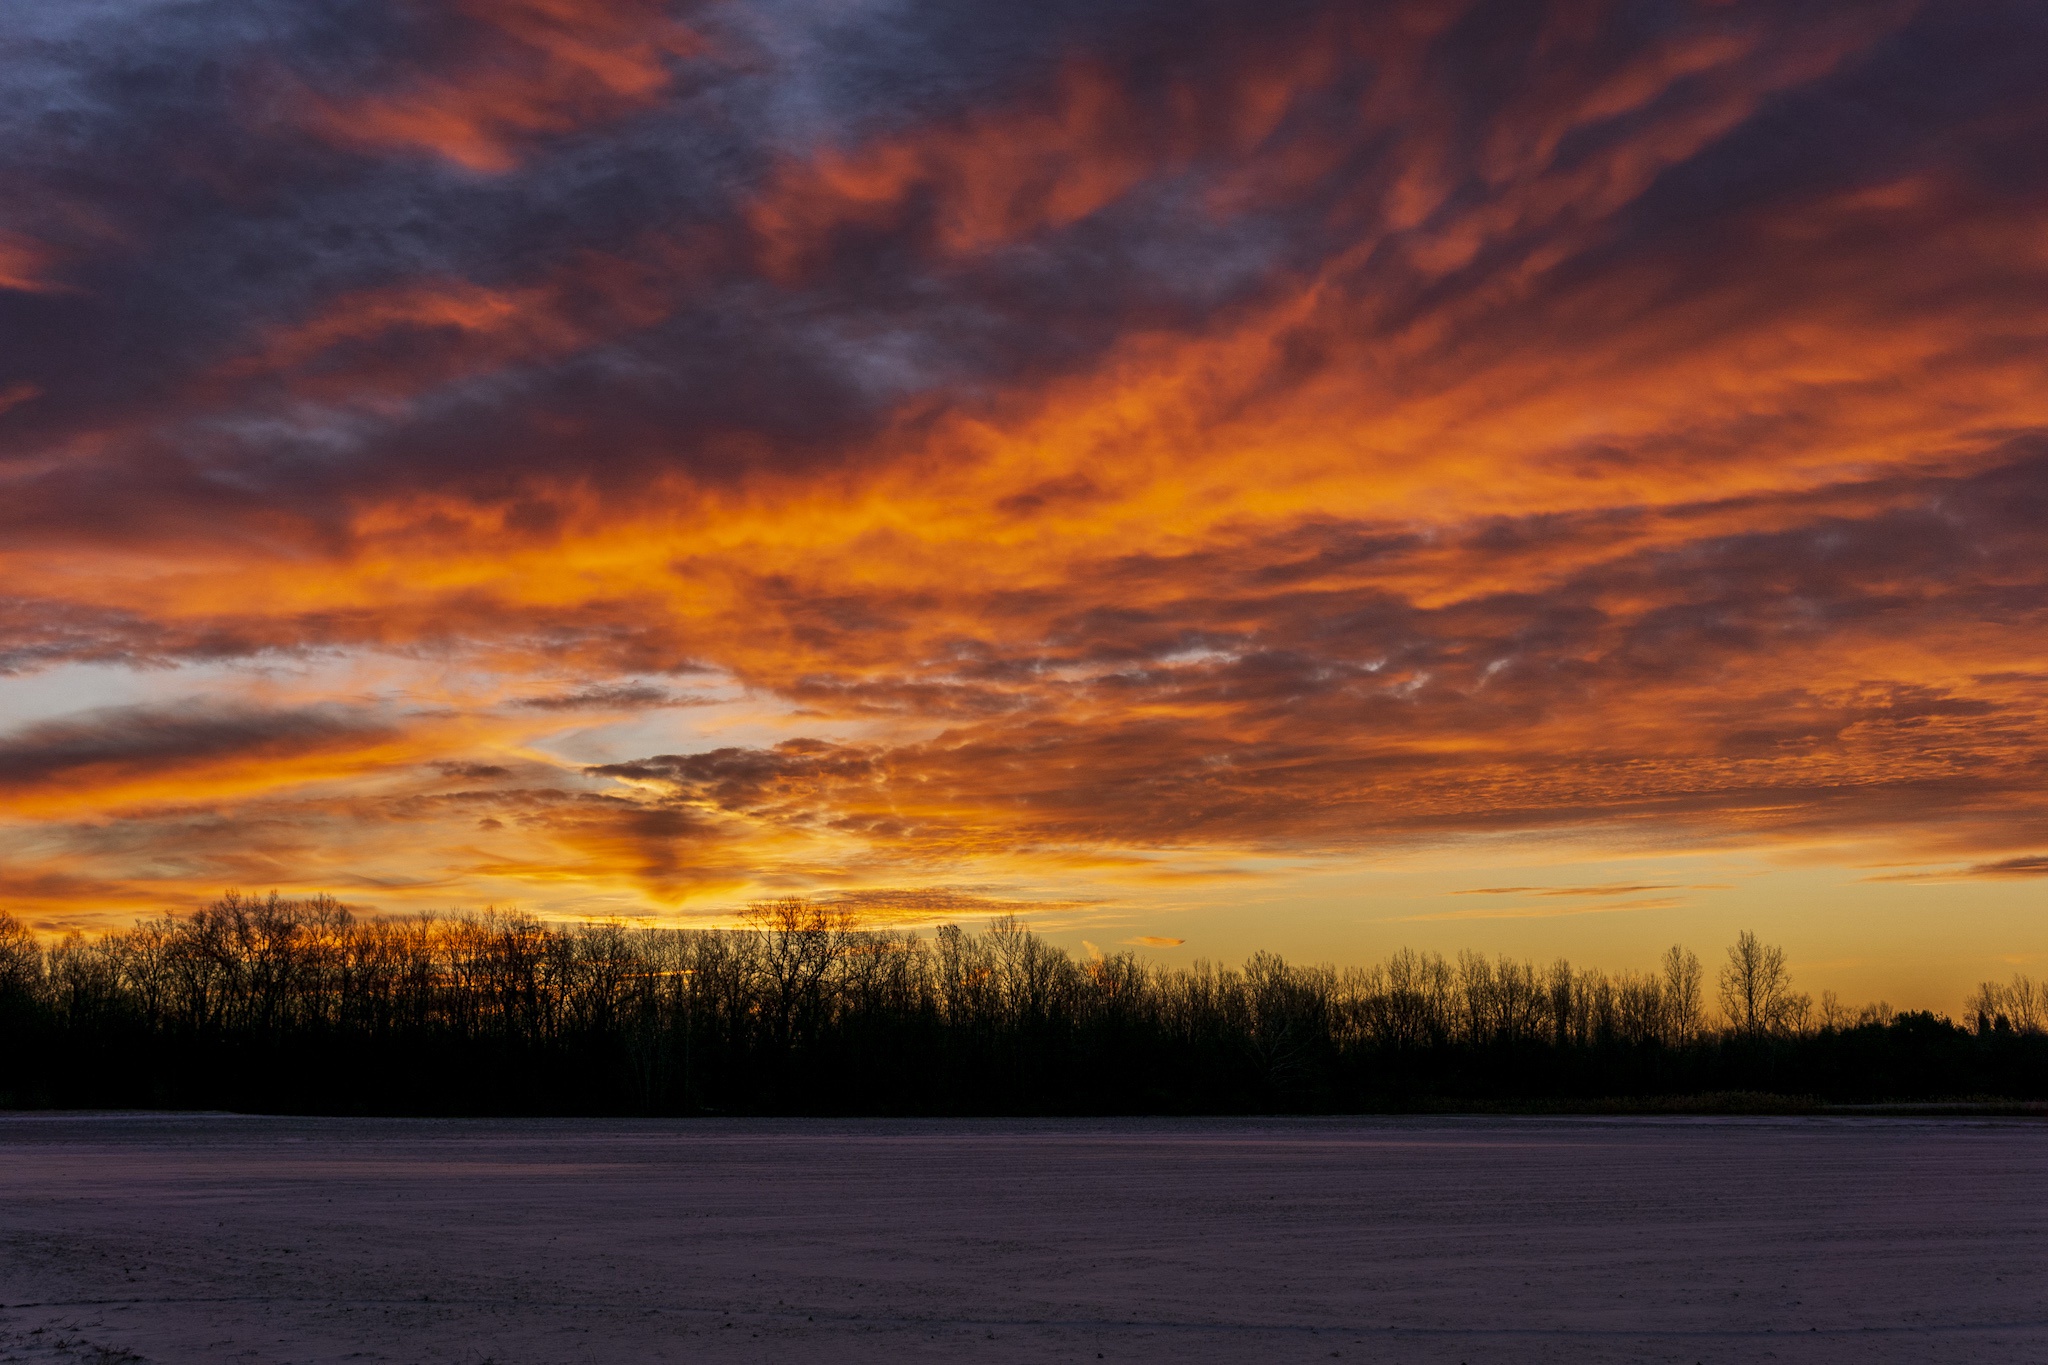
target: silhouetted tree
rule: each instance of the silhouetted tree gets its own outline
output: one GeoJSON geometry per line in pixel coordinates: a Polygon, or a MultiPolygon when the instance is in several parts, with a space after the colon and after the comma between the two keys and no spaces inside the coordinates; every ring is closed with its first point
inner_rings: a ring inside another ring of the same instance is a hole
{"type": "Polygon", "coordinates": [[[1753,933],[1743,930],[1728,951],[1728,959],[1720,974],[1721,1003],[1734,1029],[1752,1039],[1786,1027],[1796,1007],[1781,947],[1762,944],[1753,933]]]}
{"type": "Polygon", "coordinates": [[[1666,950],[1661,962],[1666,1023],[1665,1042],[1673,1046],[1683,1046],[1693,1041],[1704,1027],[1703,969],[1696,955],[1682,946],[1674,944],[1666,950]]]}
{"type": "Polygon", "coordinates": [[[2022,1034],[2038,1034],[2048,1022],[2048,994],[2025,975],[2015,974],[2008,983],[1984,982],[1966,1003],[1966,1011],[1977,1019],[1980,1031],[2002,1028],[2022,1034]]]}
{"type": "Polygon", "coordinates": [[[40,988],[43,962],[42,951],[31,931],[16,918],[0,910],[0,1000],[28,1001],[40,988]]]}
{"type": "Polygon", "coordinates": [[[360,919],[329,898],[291,899],[228,895],[194,913],[42,945],[19,921],[0,914],[0,1102],[445,1112],[1091,1112],[1322,1109],[1767,1089],[1836,1097],[1886,1098],[1943,1093],[2048,1094],[2048,1047],[2039,988],[2025,978],[1982,985],[1969,1001],[1974,1031],[1877,1003],[1852,1012],[1826,996],[1813,1034],[1779,952],[1743,934],[1721,978],[1730,1028],[1717,1034],[1702,1019],[1698,958],[1674,946],[1654,974],[1411,952],[1341,971],[1255,953],[1240,969],[1206,962],[1168,969],[1123,952],[1080,963],[1009,916],[978,933],[948,924],[929,937],[864,929],[833,904],[791,899],[753,906],[738,929],[643,929],[617,923],[556,926],[519,913],[360,919]]]}

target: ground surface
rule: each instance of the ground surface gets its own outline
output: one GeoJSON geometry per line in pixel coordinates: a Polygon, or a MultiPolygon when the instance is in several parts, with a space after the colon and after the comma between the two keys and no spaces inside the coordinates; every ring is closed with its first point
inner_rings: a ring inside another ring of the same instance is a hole
{"type": "Polygon", "coordinates": [[[1778,1119],[897,1122],[362,1121],[192,1116],[0,1116],[0,1360],[622,1362],[647,1360],[1820,1361],[2048,1361],[2048,1124],[2025,1120],[1778,1119]]]}

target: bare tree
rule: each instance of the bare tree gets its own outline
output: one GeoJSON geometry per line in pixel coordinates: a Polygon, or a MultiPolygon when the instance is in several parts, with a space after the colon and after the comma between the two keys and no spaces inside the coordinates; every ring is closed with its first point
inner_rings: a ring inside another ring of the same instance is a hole
{"type": "Polygon", "coordinates": [[[1625,1043],[1636,1045],[1662,1040],[1664,1036],[1666,1010],[1661,981],[1656,975],[1623,972],[1614,982],[1616,1036],[1625,1043]]]}
{"type": "Polygon", "coordinates": [[[1983,982],[1965,1004],[1966,1013],[1974,1016],[1979,1031],[2016,1031],[2022,1033],[2036,1033],[2042,1031],[2044,1014],[2048,1014],[2048,993],[2023,974],[2015,974],[2010,983],[1983,982]]]}
{"type": "Polygon", "coordinates": [[[1849,1027],[1853,1021],[1852,1012],[1841,1002],[1837,993],[1832,990],[1823,990],[1817,1015],[1820,1029],[1839,1031],[1849,1027]]]}
{"type": "Polygon", "coordinates": [[[1490,1041],[1495,1012],[1495,988],[1492,965],[1484,954],[1466,950],[1459,953],[1457,971],[1457,987],[1461,1012],[1460,1031],[1467,1041],[1478,1044],[1490,1041]]]}
{"type": "Polygon", "coordinates": [[[1666,1043],[1681,1047],[1695,1039],[1703,1026],[1704,1006],[1702,983],[1703,969],[1696,955],[1681,945],[1674,944],[1666,950],[1661,960],[1665,1017],[1666,1043]]]}
{"type": "Polygon", "coordinates": [[[1743,931],[1728,951],[1728,960],[1720,975],[1721,1002],[1733,1028],[1753,1038],[1793,1026],[1795,1013],[1803,1015],[1806,1002],[1793,994],[1781,947],[1762,944],[1752,932],[1743,931]]]}
{"type": "Polygon", "coordinates": [[[42,952],[32,932],[14,916],[0,910],[0,999],[12,995],[29,996],[40,986],[43,970],[42,952]]]}
{"type": "MultiPolygon", "coordinates": [[[[1369,968],[1300,967],[1261,953],[1239,967],[1164,968],[1128,952],[1080,963],[1009,916],[976,933],[948,925],[929,935],[861,931],[833,906],[794,898],[752,906],[743,929],[659,930],[612,923],[567,927],[512,913],[356,917],[331,899],[226,896],[194,913],[45,945],[16,920],[0,913],[0,1101],[262,1098],[364,1105],[537,1106],[628,1105],[653,1112],[820,1106],[851,1109],[1113,1108],[1131,1101],[1133,1076],[1168,1103],[1240,1105],[1259,1090],[1290,1103],[1518,1089],[1543,1075],[1607,1075],[1655,1090],[1690,1076],[1771,1079],[1779,1059],[1702,1046],[1701,963],[1677,945],[1648,973],[1404,952],[1369,968]],[[148,1074],[105,1065],[139,1040],[148,1074]],[[1658,1046],[1691,1050],[1676,1062],[1646,1053],[1658,1046]],[[1554,1049],[1562,1068],[1533,1054],[1554,1049]]],[[[1743,933],[1719,978],[1732,1038],[1891,1022],[1883,1003],[1853,1013],[1830,991],[1817,1008],[1792,989],[1781,950],[1743,933]]],[[[1978,1056],[2013,1094],[2038,1091],[2044,993],[2032,980],[1980,985],[1969,1005],[2000,1044],[1983,1047],[1936,1020],[1895,1041],[1978,1056]]]]}
{"type": "Polygon", "coordinates": [[[749,905],[744,917],[761,939],[770,996],[768,1003],[776,1045],[786,1050],[815,1024],[822,1008],[822,989],[853,923],[849,913],[796,896],[749,905]]]}
{"type": "Polygon", "coordinates": [[[1014,913],[992,919],[985,935],[1007,1014],[1011,1020],[1042,1020],[1070,985],[1077,971],[1065,953],[1042,940],[1014,913]]]}
{"type": "Polygon", "coordinates": [[[1386,962],[1384,972],[1385,989],[1377,1004],[1366,1007],[1382,1041],[1401,1047],[1420,1048],[1442,1044],[1452,1033],[1451,1006],[1454,978],[1450,965],[1438,954],[1418,954],[1410,949],[1403,949],[1386,962]]]}
{"type": "Polygon", "coordinates": [[[2037,1033],[2043,1030],[2044,1014],[2048,1014],[2048,991],[2041,990],[2029,977],[2016,973],[2005,989],[2004,998],[2014,1028],[2023,1033],[2037,1033]]]}
{"type": "Polygon", "coordinates": [[[1817,1030],[1813,1015],[1813,1000],[1810,994],[1801,992],[1792,992],[1787,995],[1779,1014],[1777,1025],[1780,1031],[1791,1034],[1804,1035],[1817,1030]]]}
{"type": "Polygon", "coordinates": [[[1298,1083],[1305,1074],[1317,1043],[1328,1036],[1330,977],[1333,973],[1292,968],[1277,954],[1260,951],[1247,961],[1243,978],[1248,1015],[1250,1048],[1270,1085],[1283,1089],[1298,1083]]]}

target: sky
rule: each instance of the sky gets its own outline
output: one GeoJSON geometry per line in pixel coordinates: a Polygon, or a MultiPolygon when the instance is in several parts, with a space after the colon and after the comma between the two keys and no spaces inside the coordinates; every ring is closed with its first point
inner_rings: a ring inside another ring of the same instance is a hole
{"type": "Polygon", "coordinates": [[[1091,0],[996,6],[951,0],[71,0],[0,15],[0,903],[43,931],[111,927],[238,889],[331,892],[365,912],[517,906],[548,918],[716,924],[756,897],[813,894],[903,926],[1016,912],[1076,950],[1365,961],[1407,944],[1640,967],[1675,940],[1711,959],[1743,927],[1786,946],[1799,985],[1952,1010],[1970,984],[2048,962],[2048,10],[2037,4],[1091,0]]]}

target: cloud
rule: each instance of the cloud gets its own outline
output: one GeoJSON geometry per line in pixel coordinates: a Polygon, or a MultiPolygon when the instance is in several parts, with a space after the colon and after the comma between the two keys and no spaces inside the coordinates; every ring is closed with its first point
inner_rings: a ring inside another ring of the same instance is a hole
{"type": "MultiPolygon", "coordinates": [[[[51,282],[49,273],[54,263],[52,251],[42,244],[17,235],[0,234],[0,289],[28,293],[45,293],[61,287],[51,282]]],[[[33,386],[15,386],[9,393],[18,392],[33,386]]],[[[13,405],[0,401],[0,407],[13,405]]]]}
{"type": "Polygon", "coordinates": [[[1983,877],[2027,877],[2048,875],[2048,855],[2034,854],[2014,857],[1971,866],[1969,875],[1983,877]]]}
{"type": "Polygon", "coordinates": [[[549,711],[582,710],[631,710],[687,704],[689,699],[679,697],[668,690],[644,684],[613,684],[586,687],[575,691],[520,698],[511,704],[522,709],[549,711]]]}
{"type": "Polygon", "coordinates": [[[140,786],[151,790],[213,770],[359,757],[397,737],[399,730],[385,719],[326,706],[270,710],[191,705],[172,707],[145,706],[109,708],[27,726],[0,737],[0,791],[16,800],[65,793],[97,793],[140,786]]]}
{"type": "Polygon", "coordinates": [[[752,811],[767,807],[792,808],[807,818],[815,810],[806,798],[813,790],[863,783],[874,777],[874,758],[869,752],[824,741],[800,738],[783,742],[769,749],[723,748],[693,755],[660,755],[633,762],[595,765],[586,770],[590,775],[656,785],[670,790],[678,799],[709,802],[733,811],[752,811]]]}
{"type": "Polygon", "coordinates": [[[476,762],[448,761],[437,761],[430,766],[446,777],[474,780],[485,780],[512,776],[512,770],[506,766],[476,762]]]}
{"type": "Polygon", "coordinates": [[[1130,946],[1157,947],[1180,947],[1187,941],[1181,938],[1151,935],[1141,935],[1122,941],[1130,946]]]}
{"type": "Polygon", "coordinates": [[[338,145],[369,151],[427,152],[476,173],[501,173],[515,168],[525,145],[654,105],[672,83],[671,61],[699,50],[699,40],[649,0],[456,0],[424,7],[424,16],[442,23],[423,27],[455,30],[442,40],[450,50],[439,62],[399,77],[381,91],[330,97],[315,91],[298,92],[298,115],[312,132],[338,145]]]}
{"type": "MultiPolygon", "coordinates": [[[[186,889],[307,869],[419,893],[717,902],[779,889],[858,895],[987,879],[992,905],[1066,903],[1087,877],[1221,882],[1253,855],[1351,858],[1478,835],[1586,837],[1609,849],[1818,848],[1873,840],[1986,877],[2031,875],[2048,723],[2038,665],[2048,603],[2048,411],[2036,373],[2044,328],[2042,18],[2027,7],[1725,5],[1597,14],[1570,5],[1044,5],[1011,11],[649,6],[633,0],[275,5],[42,15],[0,141],[10,224],[0,254],[0,685],[32,689],[64,667],[227,678],[207,700],[76,715],[0,736],[5,860],[53,886],[186,889]],[[732,683],[716,714],[648,681],[687,667],[732,683]],[[80,815],[99,801],[132,813],[120,837],[80,815]],[[602,745],[550,758],[568,717],[602,745]]],[[[1616,884],[1469,891],[1609,905],[1674,887],[1616,884]]]]}
{"type": "Polygon", "coordinates": [[[1959,881],[1986,879],[2025,878],[2048,875],[2048,854],[2026,854],[1967,866],[1959,869],[1888,874],[1865,877],[1861,880],[1876,882],[1959,881]]]}

